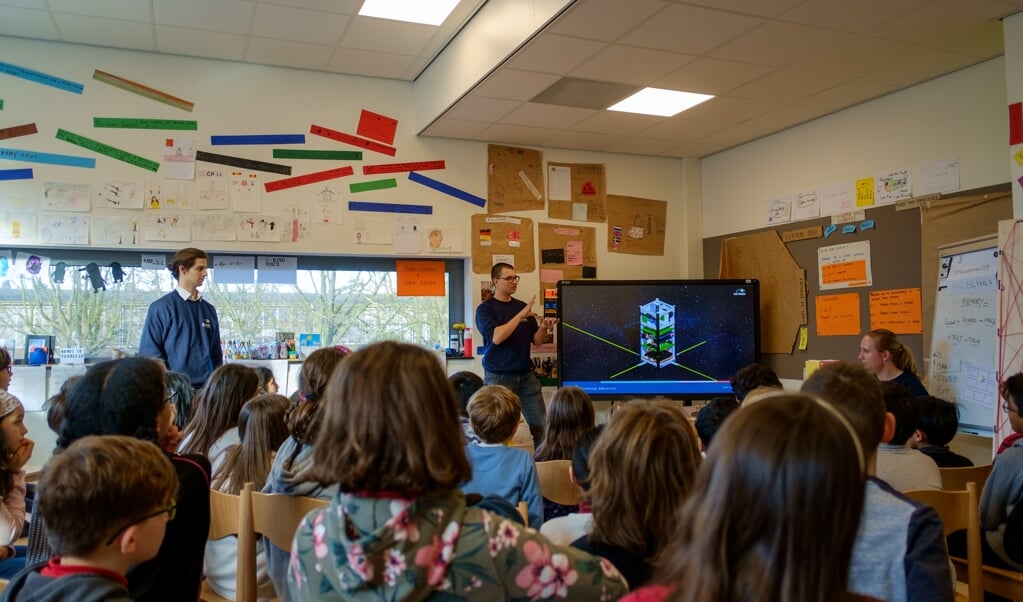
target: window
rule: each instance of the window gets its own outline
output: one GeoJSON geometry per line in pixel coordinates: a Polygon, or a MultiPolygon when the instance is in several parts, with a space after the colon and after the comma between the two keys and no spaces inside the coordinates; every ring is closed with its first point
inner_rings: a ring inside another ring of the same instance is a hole
{"type": "MultiPolygon", "coordinates": [[[[319,333],[322,346],[341,344],[354,347],[380,340],[400,340],[430,348],[446,347],[452,323],[464,321],[464,261],[459,259],[445,259],[447,297],[397,297],[394,259],[358,257],[299,256],[296,285],[260,283],[258,273],[255,284],[218,284],[215,268],[201,292],[218,308],[223,342],[244,341],[251,346],[274,345],[277,332],[319,333]]],[[[89,357],[113,348],[135,353],[149,303],[171,290],[173,283],[168,270],[140,269],[141,253],[21,248],[18,252],[50,257],[50,264],[38,276],[12,275],[0,284],[0,342],[12,347],[30,333],[54,334],[57,346],[82,346],[89,357]],[[87,265],[94,263],[103,283],[90,278],[87,265]],[[121,282],[115,282],[115,261],[121,268],[121,282]]],[[[232,254],[211,253],[214,257],[232,254]]]]}

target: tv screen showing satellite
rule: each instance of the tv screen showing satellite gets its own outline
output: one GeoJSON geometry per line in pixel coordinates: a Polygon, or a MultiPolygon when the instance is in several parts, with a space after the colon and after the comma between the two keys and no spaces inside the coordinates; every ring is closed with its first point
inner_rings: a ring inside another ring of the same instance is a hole
{"type": "Polygon", "coordinates": [[[728,378],[742,367],[760,360],[759,283],[755,280],[603,281],[598,280],[567,280],[558,282],[558,381],[560,386],[578,386],[595,399],[620,399],[632,397],[663,397],[683,399],[703,399],[732,393],[728,378]]]}

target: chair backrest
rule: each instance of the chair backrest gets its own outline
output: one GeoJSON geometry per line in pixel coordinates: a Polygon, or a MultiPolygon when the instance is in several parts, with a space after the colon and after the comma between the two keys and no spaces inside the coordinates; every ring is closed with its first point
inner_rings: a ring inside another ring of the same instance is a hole
{"type": "Polygon", "coordinates": [[[951,491],[960,491],[965,490],[966,483],[973,482],[977,484],[978,489],[982,491],[993,466],[992,464],[988,464],[978,466],[954,468],[939,468],[943,489],[951,491]]]}
{"type": "Polygon", "coordinates": [[[980,602],[983,598],[983,562],[981,556],[981,547],[979,517],[979,497],[977,484],[969,481],[961,491],[938,490],[912,490],[904,492],[907,497],[934,507],[942,521],[945,535],[965,528],[967,532],[967,571],[970,602],[980,602]]]}
{"type": "Polygon", "coordinates": [[[569,506],[578,504],[582,493],[581,489],[571,481],[569,470],[571,464],[571,460],[550,460],[536,463],[540,489],[543,497],[555,503],[569,506]]]}
{"type": "Polygon", "coordinates": [[[508,447],[519,449],[523,450],[530,454],[532,457],[534,453],[534,447],[532,443],[511,444],[508,444],[508,447]]]}
{"type": "Polygon", "coordinates": [[[284,550],[290,550],[294,535],[302,519],[310,512],[315,509],[327,506],[329,502],[323,499],[309,497],[253,492],[251,496],[254,531],[266,537],[276,546],[284,550]]]}
{"type": "Polygon", "coordinates": [[[528,504],[524,501],[520,501],[517,505],[517,509],[523,520],[523,524],[528,527],[529,526],[528,517],[528,504]]]}
{"type": "Polygon", "coordinates": [[[210,519],[209,539],[219,539],[232,535],[237,536],[238,544],[236,575],[236,602],[256,602],[256,561],[255,534],[252,527],[252,513],[251,496],[253,483],[246,483],[239,495],[226,494],[212,489],[210,495],[211,512],[210,519]]]}

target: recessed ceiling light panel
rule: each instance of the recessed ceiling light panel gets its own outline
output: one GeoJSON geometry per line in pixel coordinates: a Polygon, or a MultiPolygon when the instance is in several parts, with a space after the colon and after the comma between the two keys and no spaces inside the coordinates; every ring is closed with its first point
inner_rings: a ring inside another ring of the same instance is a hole
{"type": "Polygon", "coordinates": [[[365,0],[358,15],[437,26],[441,25],[458,4],[460,0],[365,0]]]}
{"type": "Polygon", "coordinates": [[[609,107],[607,110],[670,117],[708,100],[714,97],[713,95],[702,94],[654,88],[646,88],[609,107]]]}

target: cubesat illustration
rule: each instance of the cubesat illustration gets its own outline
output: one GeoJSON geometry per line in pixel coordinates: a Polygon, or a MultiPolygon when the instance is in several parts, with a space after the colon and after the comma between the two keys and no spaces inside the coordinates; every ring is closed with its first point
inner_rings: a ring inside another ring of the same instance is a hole
{"type": "Polygon", "coordinates": [[[658,297],[652,301],[640,306],[640,324],[641,350],[640,357],[643,362],[661,368],[673,362],[675,358],[675,306],[661,301],[658,297]]]}

